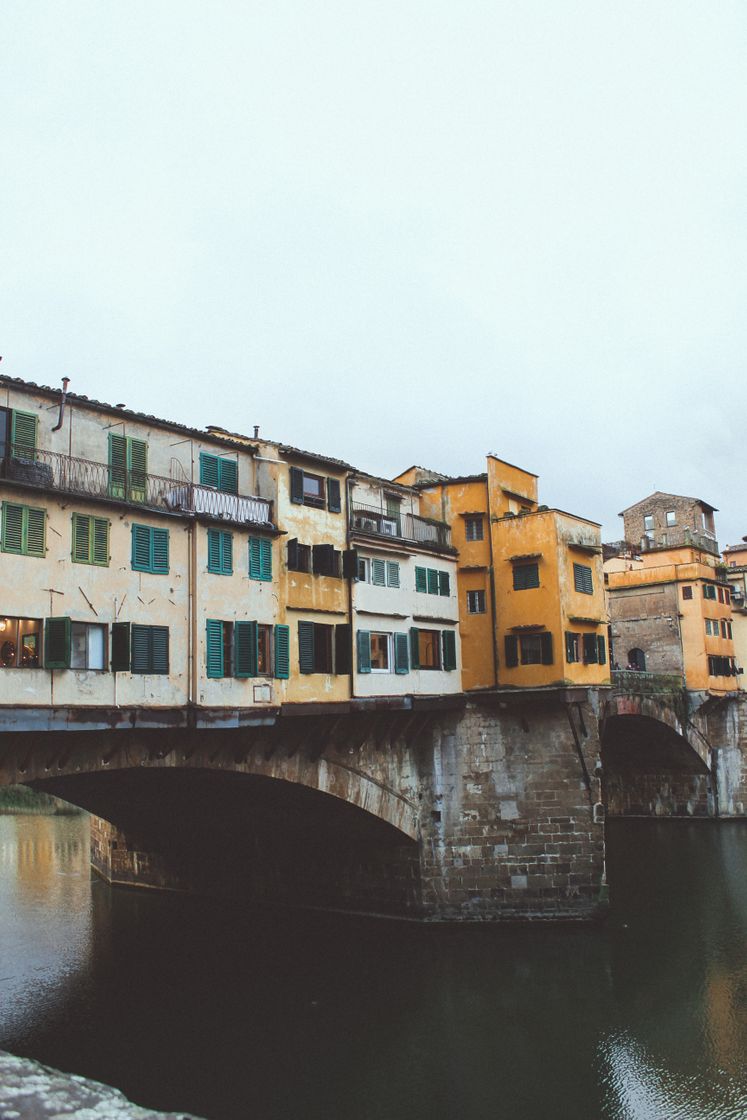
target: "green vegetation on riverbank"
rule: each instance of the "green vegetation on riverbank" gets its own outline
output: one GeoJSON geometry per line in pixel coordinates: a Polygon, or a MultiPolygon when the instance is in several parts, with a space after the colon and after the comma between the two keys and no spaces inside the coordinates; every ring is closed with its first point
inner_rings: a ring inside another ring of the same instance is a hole
{"type": "Polygon", "coordinates": [[[38,792],[22,785],[13,785],[0,788],[0,815],[9,814],[26,814],[63,815],[80,813],[80,809],[60,799],[44,793],[38,792]]]}

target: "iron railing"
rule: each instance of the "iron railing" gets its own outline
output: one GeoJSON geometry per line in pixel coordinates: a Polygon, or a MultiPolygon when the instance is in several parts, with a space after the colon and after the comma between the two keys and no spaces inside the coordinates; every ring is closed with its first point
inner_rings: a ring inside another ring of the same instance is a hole
{"type": "Polygon", "coordinates": [[[190,482],[107,465],[72,456],[36,449],[9,447],[9,453],[0,462],[0,474],[6,478],[37,489],[58,491],[86,498],[117,500],[143,507],[206,517],[240,524],[245,523],[269,526],[273,524],[273,501],[255,497],[228,493],[190,482]]]}
{"type": "Polygon", "coordinates": [[[354,503],[350,513],[350,527],[354,532],[381,537],[413,541],[428,547],[438,549],[451,549],[451,530],[449,525],[443,522],[418,516],[407,512],[389,513],[376,506],[354,503]]]}

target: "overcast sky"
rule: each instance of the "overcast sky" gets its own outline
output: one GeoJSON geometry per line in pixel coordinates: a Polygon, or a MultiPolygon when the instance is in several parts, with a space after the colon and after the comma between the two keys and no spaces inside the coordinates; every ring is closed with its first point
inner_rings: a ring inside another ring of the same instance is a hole
{"type": "Polygon", "coordinates": [[[734,543],[747,533],[745,501],[746,386],[747,8],[743,2],[443,0],[177,0],[3,0],[0,145],[0,349],[3,373],[55,385],[67,374],[73,391],[202,427],[210,422],[327,453],[388,477],[414,462],[449,473],[477,473],[489,450],[540,475],[540,500],[602,522],[605,540],[623,535],[617,512],[656,489],[702,497],[716,506],[719,542],[734,543]]]}

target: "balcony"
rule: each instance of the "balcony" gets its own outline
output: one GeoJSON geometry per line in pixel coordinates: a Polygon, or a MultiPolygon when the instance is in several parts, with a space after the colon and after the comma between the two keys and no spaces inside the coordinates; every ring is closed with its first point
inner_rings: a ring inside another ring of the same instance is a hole
{"type": "Polygon", "coordinates": [[[451,551],[451,528],[446,523],[404,512],[394,514],[383,511],[380,507],[354,503],[350,513],[350,528],[353,533],[380,538],[387,538],[398,541],[414,542],[428,549],[440,551],[451,551]]]}
{"type": "Polygon", "coordinates": [[[0,462],[0,477],[39,490],[64,493],[84,498],[122,502],[149,509],[230,522],[273,527],[273,501],[251,496],[243,496],[180,480],[115,467],[79,458],[46,451],[8,447],[9,453],[0,462]]]}

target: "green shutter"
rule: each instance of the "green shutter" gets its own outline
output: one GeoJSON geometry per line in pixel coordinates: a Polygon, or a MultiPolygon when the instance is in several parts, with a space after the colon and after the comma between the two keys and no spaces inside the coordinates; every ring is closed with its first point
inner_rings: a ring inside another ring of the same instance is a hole
{"type": "Polygon", "coordinates": [[[152,528],[152,571],[157,574],[168,574],[169,568],[169,530],[162,528],[152,528]]]}
{"type": "Polygon", "coordinates": [[[93,533],[91,561],[94,565],[103,566],[108,566],[109,562],[109,522],[106,518],[91,517],[93,533]]]}
{"type": "Polygon", "coordinates": [[[290,626],[278,624],[275,628],[275,677],[279,679],[288,679],[290,675],[290,626]]]}
{"type": "Polygon", "coordinates": [[[71,638],[71,621],[69,617],[58,617],[45,620],[45,649],[44,656],[45,668],[52,669],[64,669],[69,668],[70,662],[71,638]]]}
{"type": "Polygon", "coordinates": [[[221,543],[222,551],[221,562],[223,575],[231,575],[233,570],[233,535],[227,531],[221,531],[221,543]]]}
{"type": "Polygon", "coordinates": [[[258,658],[258,625],[256,621],[237,621],[234,626],[235,676],[239,678],[251,678],[257,676],[258,658]]]}
{"type": "Polygon", "coordinates": [[[21,554],[23,545],[23,516],[24,506],[3,502],[2,551],[21,554]]]}
{"type": "Polygon", "coordinates": [[[222,558],[221,531],[216,529],[207,529],[207,545],[208,559],[207,566],[209,572],[222,574],[222,558]]]}
{"type": "Polygon", "coordinates": [[[292,503],[297,504],[303,504],[304,500],[303,485],[303,471],[295,467],[290,467],[290,498],[292,503]]]}
{"type": "Polygon", "coordinates": [[[146,498],[147,474],[147,443],[141,440],[127,437],[127,451],[129,475],[128,497],[133,501],[144,502],[146,498]]]}
{"type": "Polygon", "coordinates": [[[598,655],[598,648],[595,634],[583,634],[583,660],[585,664],[597,663],[598,655]]]}
{"type": "Polygon", "coordinates": [[[406,633],[396,633],[394,637],[395,673],[400,675],[407,674],[409,670],[408,645],[408,638],[406,633]]]}
{"type": "Polygon", "coordinates": [[[398,562],[391,561],[387,561],[386,566],[386,581],[388,586],[394,588],[400,588],[400,568],[398,562]]]}
{"type": "Polygon", "coordinates": [[[426,569],[421,567],[415,566],[415,588],[416,592],[427,592],[427,576],[426,569]]]}
{"type": "Polygon", "coordinates": [[[371,666],[370,632],[362,630],[358,630],[356,635],[357,655],[357,670],[359,674],[371,674],[371,666]]]}
{"type": "Polygon", "coordinates": [[[124,499],[126,492],[127,464],[127,441],[125,437],[109,432],[109,492],[110,496],[124,499]]]}
{"type": "Polygon", "coordinates": [[[144,571],[148,572],[152,570],[152,540],[150,527],[139,524],[133,524],[131,529],[132,545],[131,563],[133,570],[144,571]]]}
{"type": "Polygon", "coordinates": [[[384,561],[380,559],[371,559],[371,581],[373,585],[380,586],[385,586],[386,582],[386,566],[384,561]]]}
{"type": "Polygon", "coordinates": [[[90,563],[90,538],[91,520],[90,516],[73,513],[72,518],[72,561],[78,563],[90,563]]]}
{"type": "Polygon", "coordinates": [[[260,573],[259,578],[264,581],[272,581],[272,540],[265,538],[260,538],[260,555],[259,559],[260,573]]]}
{"type": "Polygon", "coordinates": [[[410,628],[410,660],[412,669],[415,670],[420,668],[419,646],[419,628],[410,628]]]}
{"type": "Polygon", "coordinates": [[[218,488],[223,492],[235,494],[238,493],[238,463],[233,458],[218,458],[218,488]]]}
{"type": "Polygon", "coordinates": [[[298,625],[299,661],[299,669],[301,674],[309,674],[314,672],[314,624],[310,622],[300,621],[298,625]]]}
{"type": "Polygon", "coordinates": [[[208,678],[220,678],[224,676],[223,625],[222,621],[207,619],[206,624],[206,674],[208,678]]]}
{"type": "Polygon", "coordinates": [[[593,594],[592,568],[588,566],[573,562],[574,582],[574,586],[576,591],[586,594],[593,594]]]}
{"type": "Polygon", "coordinates": [[[25,510],[26,528],[26,538],[24,551],[27,555],[45,557],[45,531],[46,513],[44,509],[28,508],[25,510]]]}
{"type": "Polygon", "coordinates": [[[448,572],[443,571],[439,571],[438,575],[439,589],[439,595],[448,597],[450,594],[450,577],[448,572]]]}
{"type": "Polygon", "coordinates": [[[25,458],[33,458],[33,453],[36,448],[37,438],[37,416],[32,413],[23,412],[14,410],[12,414],[11,429],[11,439],[12,449],[11,453],[14,457],[25,458]]]}
{"type": "Polygon", "coordinates": [[[434,595],[439,593],[439,572],[433,569],[427,569],[427,592],[434,595]]]}
{"type": "Polygon", "coordinates": [[[249,537],[249,577],[256,580],[261,580],[261,538],[249,537]]]}
{"type": "Polygon", "coordinates": [[[598,663],[601,665],[605,665],[607,660],[606,655],[606,647],[605,638],[602,634],[597,636],[598,658],[598,663]]]}
{"type": "Polygon", "coordinates": [[[335,625],[335,673],[338,675],[349,674],[351,670],[351,626],[347,623],[335,625]]]}
{"type": "Polygon", "coordinates": [[[111,672],[127,671],[130,669],[130,623],[113,623],[111,629],[112,636],[111,657],[111,672]]]}
{"type": "Polygon", "coordinates": [[[148,628],[150,632],[151,648],[151,664],[150,671],[154,674],[167,675],[169,670],[169,628],[164,626],[153,626],[148,628]]]}
{"type": "Polygon", "coordinates": [[[505,658],[505,664],[507,668],[518,667],[518,638],[514,635],[506,635],[504,640],[505,658]]]}
{"type": "Polygon", "coordinates": [[[145,674],[150,672],[151,658],[150,626],[132,624],[130,633],[131,655],[131,671],[136,674],[145,674]]]}
{"type": "Polygon", "coordinates": [[[217,455],[200,452],[200,484],[217,489],[219,484],[219,461],[217,455]]]}
{"type": "Polygon", "coordinates": [[[540,634],[541,652],[541,664],[546,665],[553,664],[553,638],[552,633],[547,632],[540,634]]]}
{"type": "Polygon", "coordinates": [[[337,513],[341,512],[341,496],[340,483],[337,479],[327,478],[327,506],[329,511],[337,513]]]}
{"type": "Polygon", "coordinates": [[[442,639],[442,645],[443,657],[442,659],[443,669],[449,671],[456,669],[456,636],[454,630],[444,630],[441,635],[442,639]]]}

